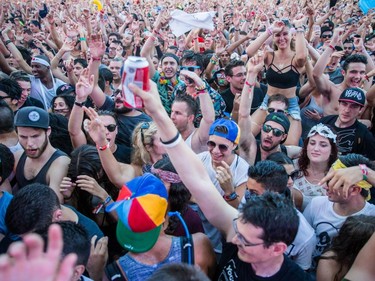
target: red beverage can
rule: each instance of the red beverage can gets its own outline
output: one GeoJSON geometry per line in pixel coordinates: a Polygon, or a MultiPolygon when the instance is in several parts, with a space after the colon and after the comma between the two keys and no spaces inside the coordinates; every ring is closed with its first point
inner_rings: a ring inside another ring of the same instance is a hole
{"type": "Polygon", "coordinates": [[[150,89],[149,80],[149,65],[148,60],[142,57],[129,56],[125,62],[122,77],[122,96],[124,100],[124,106],[132,108],[143,108],[143,100],[139,97],[135,95],[128,87],[129,83],[133,83],[143,90],[147,91],[150,89]]]}

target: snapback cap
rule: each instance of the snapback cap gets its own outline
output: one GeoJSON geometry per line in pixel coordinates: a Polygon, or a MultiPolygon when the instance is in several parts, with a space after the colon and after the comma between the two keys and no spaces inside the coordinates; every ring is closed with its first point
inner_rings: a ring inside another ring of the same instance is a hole
{"type": "Polygon", "coordinates": [[[267,115],[267,116],[264,123],[271,121],[275,122],[281,125],[284,129],[287,135],[290,127],[290,122],[288,118],[284,113],[279,112],[275,112],[267,115]]]}
{"type": "Polygon", "coordinates": [[[26,127],[37,128],[48,129],[49,127],[49,115],[47,111],[38,107],[33,106],[30,106],[22,108],[16,113],[14,123],[16,127],[26,127]]]}
{"type": "Polygon", "coordinates": [[[365,94],[361,89],[357,88],[348,88],[344,90],[340,96],[339,101],[339,102],[342,101],[353,103],[355,103],[361,106],[363,106],[365,105],[365,101],[366,99],[365,94]]]}
{"type": "Polygon", "coordinates": [[[209,135],[216,135],[220,137],[222,137],[234,143],[234,144],[238,144],[239,143],[240,135],[240,129],[238,125],[233,121],[229,119],[221,118],[222,119],[217,119],[211,126],[209,130],[209,135]]]}

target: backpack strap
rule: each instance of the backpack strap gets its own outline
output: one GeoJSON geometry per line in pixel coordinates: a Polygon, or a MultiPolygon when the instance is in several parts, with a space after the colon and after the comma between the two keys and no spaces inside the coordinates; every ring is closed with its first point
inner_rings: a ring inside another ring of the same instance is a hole
{"type": "Polygon", "coordinates": [[[184,236],[182,237],[180,237],[181,251],[181,262],[189,264],[194,265],[194,247],[193,240],[191,236],[189,238],[184,236]]]}
{"type": "Polygon", "coordinates": [[[122,269],[120,265],[119,267],[118,261],[116,261],[109,264],[105,267],[105,273],[107,277],[110,281],[128,281],[128,280],[125,273],[122,269]]]}

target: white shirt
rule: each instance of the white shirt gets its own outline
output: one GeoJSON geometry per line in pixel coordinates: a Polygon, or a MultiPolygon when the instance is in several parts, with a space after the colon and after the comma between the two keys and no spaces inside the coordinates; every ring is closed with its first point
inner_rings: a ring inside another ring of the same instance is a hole
{"type": "Polygon", "coordinates": [[[46,110],[47,110],[51,107],[51,103],[52,99],[56,96],[56,91],[59,86],[66,84],[66,83],[59,79],[55,78],[52,79],[54,79],[54,83],[52,88],[51,89],[47,89],[45,85],[43,85],[43,84],[39,78],[35,78],[35,76],[31,75],[29,75],[31,83],[31,91],[30,96],[39,100],[42,102],[46,110]]]}
{"type": "MultiPolygon", "coordinates": [[[[232,175],[232,180],[233,186],[234,188],[248,181],[248,174],[249,164],[242,158],[236,155],[230,166],[230,170],[232,175]]],[[[199,154],[198,155],[199,159],[201,160],[207,171],[211,180],[221,195],[224,195],[224,192],[221,187],[216,177],[216,172],[212,165],[212,159],[208,150],[199,154]]]]}
{"type": "MultiPolygon", "coordinates": [[[[333,206],[334,202],[329,201],[328,196],[317,196],[319,197],[314,197],[310,203],[306,208],[303,213],[303,214],[308,222],[314,228],[317,241],[317,243],[313,254],[313,258],[319,257],[325,249],[329,247],[331,243],[333,237],[337,236],[340,229],[343,224],[348,216],[343,216],[339,215],[334,211],[333,206]]],[[[375,206],[367,202],[364,207],[364,208],[358,212],[351,215],[354,216],[363,214],[364,215],[375,216],[375,206]]]]}
{"type": "Polygon", "coordinates": [[[307,221],[303,215],[300,211],[296,210],[299,218],[299,225],[297,233],[295,238],[291,245],[290,244],[285,252],[285,254],[289,257],[300,266],[303,270],[307,270],[311,267],[312,261],[312,255],[316,245],[316,238],[314,230],[307,221]]]}

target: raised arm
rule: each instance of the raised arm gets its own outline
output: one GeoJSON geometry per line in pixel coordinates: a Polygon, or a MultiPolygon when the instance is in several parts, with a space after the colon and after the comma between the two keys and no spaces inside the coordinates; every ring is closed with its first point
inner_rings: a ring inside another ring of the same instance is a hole
{"type": "Polygon", "coordinates": [[[129,181],[135,177],[135,172],[134,168],[130,165],[126,164],[120,164],[115,158],[109,148],[109,144],[106,138],[106,134],[104,125],[93,108],[88,108],[84,107],[85,112],[89,116],[90,120],[89,125],[89,132],[90,136],[96,144],[100,158],[102,166],[106,173],[109,179],[116,187],[120,189],[124,183],[129,181]]]}
{"type": "Polygon", "coordinates": [[[251,166],[255,161],[256,141],[251,129],[252,123],[250,113],[251,106],[253,98],[255,84],[257,80],[257,75],[262,69],[264,64],[263,61],[263,56],[259,55],[256,55],[249,60],[247,66],[247,75],[245,84],[242,91],[239,110],[239,117],[238,124],[241,130],[241,134],[239,144],[239,153],[242,158],[244,158],[251,166]]]}
{"type": "Polygon", "coordinates": [[[225,235],[227,241],[231,241],[235,234],[232,225],[232,220],[238,216],[238,211],[226,203],[214,186],[202,163],[196,155],[184,142],[162,105],[157,89],[156,84],[150,81],[151,85],[150,92],[145,92],[134,85],[130,85],[131,89],[139,96],[143,99],[145,105],[145,109],[157,125],[161,140],[168,143],[165,147],[170,158],[173,164],[185,185],[189,190],[202,210],[207,219],[225,235]]]}
{"type": "Polygon", "coordinates": [[[314,67],[313,72],[314,81],[315,81],[318,92],[323,95],[328,96],[330,95],[331,89],[333,83],[329,80],[329,78],[323,75],[326,67],[329,61],[331,56],[334,52],[335,50],[334,48],[337,44],[341,35],[343,30],[340,28],[336,28],[333,35],[331,40],[331,44],[326,48],[318,60],[314,67]]]}
{"type": "Polygon", "coordinates": [[[84,116],[84,112],[82,106],[86,102],[87,98],[91,93],[93,89],[94,85],[94,77],[92,74],[89,78],[88,70],[87,68],[82,71],[79,80],[75,88],[76,95],[75,102],[73,106],[69,120],[68,127],[69,134],[72,142],[73,147],[76,148],[82,145],[87,143],[86,137],[82,129],[82,125],[84,116]]]}
{"type": "Polygon", "coordinates": [[[211,125],[215,119],[215,113],[213,103],[207,90],[204,82],[196,73],[185,70],[181,70],[181,75],[185,76],[191,79],[195,82],[195,87],[204,90],[198,91],[198,95],[202,117],[200,124],[193,136],[191,144],[192,149],[195,153],[199,153],[207,150],[206,144],[208,140],[209,136],[209,129],[211,125]]]}
{"type": "Polygon", "coordinates": [[[274,22],[274,24],[263,33],[247,47],[246,52],[249,57],[251,57],[255,55],[258,50],[259,50],[269,37],[280,32],[284,26],[284,23],[277,21],[278,22],[274,22]]]}
{"type": "Polygon", "coordinates": [[[32,74],[31,66],[27,64],[27,62],[23,59],[22,55],[13,42],[14,41],[11,41],[8,35],[8,32],[10,32],[12,28],[10,24],[3,29],[2,34],[5,44],[5,45],[11,53],[13,56],[13,57],[18,63],[23,70],[29,74],[32,74]]]}
{"type": "MultiPolygon", "coordinates": [[[[366,94],[367,101],[369,105],[370,106],[374,107],[375,105],[375,85],[373,85],[368,91],[366,94]]],[[[368,74],[365,77],[366,80],[366,77],[368,78],[372,77],[371,78],[375,75],[375,69],[374,69],[367,73],[368,74]]]]}
{"type": "Polygon", "coordinates": [[[304,67],[307,57],[307,51],[304,34],[305,34],[305,31],[303,27],[307,19],[305,16],[301,15],[296,18],[298,19],[294,21],[294,22],[296,29],[295,49],[296,51],[295,62],[297,67],[300,68],[304,67]]]}
{"type": "Polygon", "coordinates": [[[105,43],[100,35],[92,35],[89,44],[91,55],[91,59],[88,67],[89,71],[89,76],[94,75],[94,88],[91,94],[91,97],[97,107],[99,108],[105,103],[106,96],[103,92],[98,85],[99,67],[100,66],[102,57],[105,52],[105,43]]]}
{"type": "Polygon", "coordinates": [[[156,39],[156,35],[154,34],[152,34],[152,35],[148,37],[141,50],[141,54],[140,52],[141,57],[143,57],[147,59],[149,66],[149,76],[151,79],[154,75],[156,71],[156,70],[153,63],[151,59],[151,55],[154,48],[154,43],[156,39]]]}
{"type": "MultiPolygon", "coordinates": [[[[361,54],[367,58],[366,71],[367,73],[373,70],[375,67],[374,61],[368,53],[364,45],[363,40],[362,38],[355,38],[354,42],[355,51],[356,51],[361,54]]],[[[365,79],[363,87],[364,90],[369,90],[372,85],[373,79],[372,77],[367,77],[369,78],[365,79]]]]}

